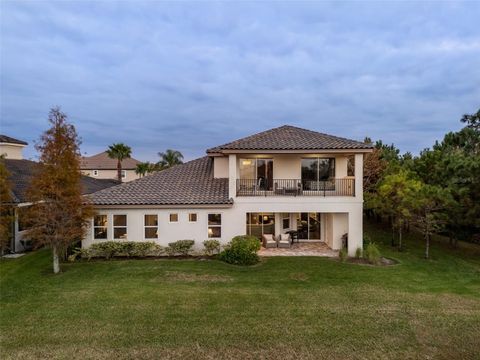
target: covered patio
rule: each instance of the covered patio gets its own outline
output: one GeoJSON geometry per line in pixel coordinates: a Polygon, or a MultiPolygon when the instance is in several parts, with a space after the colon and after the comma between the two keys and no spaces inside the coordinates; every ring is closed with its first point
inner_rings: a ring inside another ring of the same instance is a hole
{"type": "Polygon", "coordinates": [[[308,256],[331,257],[338,257],[338,251],[330,248],[323,242],[313,242],[311,243],[301,242],[299,243],[293,243],[290,248],[267,248],[263,247],[259,250],[258,255],[262,257],[283,256],[308,256]]]}

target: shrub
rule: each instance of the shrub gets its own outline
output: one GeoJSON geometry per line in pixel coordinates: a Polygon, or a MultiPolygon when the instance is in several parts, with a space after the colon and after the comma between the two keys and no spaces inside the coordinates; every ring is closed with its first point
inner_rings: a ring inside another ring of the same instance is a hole
{"type": "Polygon", "coordinates": [[[169,243],[167,248],[165,249],[168,255],[174,255],[178,254],[186,256],[190,253],[194,244],[194,240],[178,240],[178,241],[170,243],[169,243]]]}
{"type": "Polygon", "coordinates": [[[346,261],[348,257],[348,252],[346,248],[342,248],[339,252],[339,257],[341,261],[342,262],[346,262],[346,261]]]}
{"type": "Polygon", "coordinates": [[[220,243],[218,240],[212,239],[207,240],[203,241],[204,249],[205,254],[210,256],[212,255],[220,252],[220,243]]]}
{"type": "Polygon", "coordinates": [[[375,265],[379,263],[381,255],[379,250],[377,246],[373,243],[369,243],[366,247],[364,253],[364,258],[370,263],[375,265]]]}
{"type": "Polygon", "coordinates": [[[122,243],[114,241],[105,241],[107,242],[96,243],[91,245],[89,248],[93,257],[102,257],[106,259],[109,259],[115,256],[117,256],[121,253],[122,243]]]}
{"type": "Polygon", "coordinates": [[[364,234],[363,241],[363,243],[365,246],[371,243],[372,243],[371,237],[368,234],[364,234]]]}
{"type": "Polygon", "coordinates": [[[256,237],[252,236],[235,236],[219,255],[221,260],[231,264],[244,265],[252,265],[258,263],[259,259],[257,252],[260,248],[260,242],[256,237]]]}
{"type": "Polygon", "coordinates": [[[360,248],[357,248],[355,254],[355,258],[359,259],[362,258],[362,248],[358,247],[360,248]]]}

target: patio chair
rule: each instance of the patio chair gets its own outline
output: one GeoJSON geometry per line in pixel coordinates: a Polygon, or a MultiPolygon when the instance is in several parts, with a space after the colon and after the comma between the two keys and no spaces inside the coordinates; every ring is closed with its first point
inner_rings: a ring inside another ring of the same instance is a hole
{"type": "Polygon", "coordinates": [[[263,234],[262,237],[263,246],[266,248],[276,248],[277,246],[277,242],[274,238],[273,234],[263,234]]]}
{"type": "Polygon", "coordinates": [[[281,248],[290,248],[291,246],[291,238],[289,234],[280,234],[279,236],[278,243],[278,247],[281,248]]]}

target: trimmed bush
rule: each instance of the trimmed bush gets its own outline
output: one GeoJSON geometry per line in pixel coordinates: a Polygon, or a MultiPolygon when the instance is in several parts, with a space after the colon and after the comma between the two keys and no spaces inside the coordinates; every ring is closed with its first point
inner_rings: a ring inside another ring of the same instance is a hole
{"type": "Polygon", "coordinates": [[[143,242],[127,241],[123,242],[111,241],[92,244],[89,248],[75,250],[73,254],[69,257],[69,261],[74,261],[78,256],[90,258],[95,257],[101,257],[107,259],[114,257],[123,256],[129,257],[132,256],[144,257],[149,256],[155,256],[160,254],[162,249],[160,246],[153,242],[143,242]]]}
{"type": "Polygon", "coordinates": [[[252,265],[258,263],[259,259],[257,253],[261,246],[259,241],[256,237],[252,236],[244,235],[246,236],[237,236],[232,239],[229,244],[225,246],[224,250],[218,255],[221,260],[231,264],[242,265],[252,265]]]}
{"type": "Polygon", "coordinates": [[[360,248],[357,248],[355,254],[355,258],[359,259],[362,258],[362,248],[358,247],[360,248]]]}
{"type": "Polygon", "coordinates": [[[191,251],[194,244],[194,240],[179,240],[175,242],[173,242],[168,244],[168,246],[165,250],[169,256],[178,255],[188,256],[191,251]]]}
{"type": "Polygon", "coordinates": [[[366,247],[364,253],[364,258],[371,264],[375,264],[373,265],[379,264],[381,255],[379,250],[377,246],[373,243],[369,243],[366,247]]]}
{"type": "Polygon", "coordinates": [[[203,241],[204,249],[205,254],[210,256],[216,254],[220,252],[220,243],[218,240],[212,239],[207,240],[203,241]]]}
{"type": "Polygon", "coordinates": [[[348,258],[348,252],[346,248],[342,248],[339,252],[339,257],[341,262],[346,262],[346,261],[348,258]]]}

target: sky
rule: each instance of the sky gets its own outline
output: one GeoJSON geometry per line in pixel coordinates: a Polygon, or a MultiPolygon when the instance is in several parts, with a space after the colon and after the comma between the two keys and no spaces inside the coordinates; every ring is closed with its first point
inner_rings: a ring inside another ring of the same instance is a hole
{"type": "Polygon", "coordinates": [[[480,105],[480,2],[217,2],[61,1],[53,2],[0,0],[0,133],[28,141],[25,157],[35,159],[34,143],[46,128],[49,109],[58,105],[70,118],[82,139],[81,154],[93,155],[106,149],[111,143],[124,142],[133,148],[133,157],[145,161],[158,161],[157,152],[170,148],[181,151],[187,160],[202,156],[208,148],[267,129],[288,124],[361,141],[366,136],[395,144],[403,152],[417,153],[442,138],[446,132],[461,129],[459,120],[463,114],[476,112],[480,105]]]}

